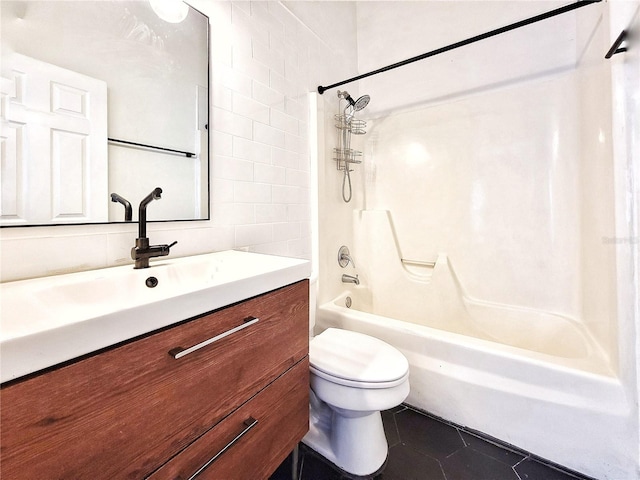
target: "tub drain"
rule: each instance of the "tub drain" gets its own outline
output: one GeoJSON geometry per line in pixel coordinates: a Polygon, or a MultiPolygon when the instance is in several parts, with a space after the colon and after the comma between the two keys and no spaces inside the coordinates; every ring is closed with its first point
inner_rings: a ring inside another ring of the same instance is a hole
{"type": "Polygon", "coordinates": [[[347,308],[351,308],[352,302],[352,301],[351,297],[347,296],[345,299],[345,304],[347,308]]]}

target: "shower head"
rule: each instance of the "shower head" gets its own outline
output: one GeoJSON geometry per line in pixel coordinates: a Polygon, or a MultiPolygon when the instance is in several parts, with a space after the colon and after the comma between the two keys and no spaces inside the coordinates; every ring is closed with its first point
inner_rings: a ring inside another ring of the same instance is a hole
{"type": "Polygon", "coordinates": [[[345,99],[349,102],[349,106],[353,107],[354,111],[359,111],[365,108],[368,104],[370,100],[370,95],[364,95],[360,97],[354,101],[352,97],[346,92],[342,92],[345,94],[345,99]]]}
{"type": "Polygon", "coordinates": [[[353,105],[355,111],[359,111],[365,108],[368,104],[370,100],[370,96],[368,95],[363,95],[356,100],[353,105]]]}
{"type": "Polygon", "coordinates": [[[353,99],[347,91],[340,91],[339,89],[337,93],[339,98],[344,98],[347,102],[347,106],[346,104],[345,110],[350,107],[353,107],[353,112],[362,110],[367,106],[370,100],[370,95],[364,95],[360,97],[356,100],[353,99]]]}

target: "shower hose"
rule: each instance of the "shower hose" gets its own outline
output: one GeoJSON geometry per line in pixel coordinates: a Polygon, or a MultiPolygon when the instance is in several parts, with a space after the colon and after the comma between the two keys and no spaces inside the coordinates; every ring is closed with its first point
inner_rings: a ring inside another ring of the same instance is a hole
{"type": "Polygon", "coordinates": [[[352,189],[349,166],[345,163],[344,175],[342,185],[342,197],[345,203],[349,203],[352,197],[352,189]],[[348,187],[348,195],[345,191],[345,187],[348,187]]]}

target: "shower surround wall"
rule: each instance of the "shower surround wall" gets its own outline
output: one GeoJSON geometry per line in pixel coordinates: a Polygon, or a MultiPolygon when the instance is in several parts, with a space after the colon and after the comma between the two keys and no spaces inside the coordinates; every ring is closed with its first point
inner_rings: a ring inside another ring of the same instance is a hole
{"type": "MultiPolygon", "coordinates": [[[[612,73],[623,60],[604,61],[603,56],[621,29],[627,27],[639,3],[616,16],[617,5],[598,4],[432,58],[346,86],[352,95],[371,94],[371,104],[360,114],[368,123],[363,162],[353,172],[354,200],[348,205],[339,203],[340,181],[328,154],[319,169],[321,196],[320,289],[318,303],[329,308],[318,314],[320,328],[331,326],[321,318],[351,290],[355,309],[443,330],[433,338],[458,338],[456,347],[445,348],[429,338],[421,345],[412,325],[398,326],[385,335],[382,316],[370,324],[349,320],[338,311],[337,325],[360,326],[407,350],[408,355],[432,364],[415,366],[409,403],[490,434],[598,478],[638,478],[637,337],[637,242],[637,212],[630,205],[629,177],[634,171],[629,154],[638,141],[638,129],[628,109],[637,108],[638,84],[612,85],[612,73]],[[610,385],[611,411],[588,408],[603,390],[566,378],[579,399],[574,410],[567,397],[540,381],[547,394],[527,390],[531,369],[523,366],[520,387],[503,396],[485,395],[470,377],[468,385],[455,386],[471,357],[454,357],[473,350],[472,344],[488,353],[476,359],[478,367],[491,365],[494,386],[509,385],[520,361],[547,362],[554,368],[610,385]],[[358,268],[345,272],[360,275],[361,286],[342,286],[334,255],[342,242],[348,245],[358,268]],[[451,337],[449,331],[501,343],[494,350],[473,338],[464,349],[464,337],[451,337]],[[513,349],[498,363],[504,345],[525,349],[520,360],[513,349]],[[628,100],[627,114],[613,99],[612,90],[628,100]],[[631,144],[622,155],[613,156],[618,144],[631,144]],[[564,410],[542,400],[557,397],[564,410]],[[502,424],[500,412],[516,421],[502,424]],[[427,381],[419,377],[428,369],[433,369],[427,381]],[[619,138],[625,128],[633,132],[619,138]],[[579,429],[586,422],[593,428],[579,429]]],[[[393,2],[358,3],[358,58],[362,73],[563,5],[557,2],[393,2]]],[[[334,140],[328,128],[333,110],[327,110],[325,150],[329,152],[334,140]]]]}
{"type": "MultiPolygon", "coordinates": [[[[312,245],[308,104],[308,92],[315,91],[318,79],[354,75],[356,67],[355,4],[344,2],[303,5],[298,2],[242,2],[194,0],[189,3],[209,17],[211,25],[211,51],[210,130],[211,152],[210,179],[210,221],[150,224],[148,230],[152,243],[179,243],[171,250],[171,257],[184,256],[234,248],[242,248],[257,252],[310,258],[312,245]],[[337,56],[345,62],[335,62],[337,56]]],[[[114,224],[0,229],[0,279],[4,281],[100,268],[131,263],[129,253],[137,234],[136,225],[114,224]]],[[[189,193],[171,193],[174,197],[189,193]]]]}

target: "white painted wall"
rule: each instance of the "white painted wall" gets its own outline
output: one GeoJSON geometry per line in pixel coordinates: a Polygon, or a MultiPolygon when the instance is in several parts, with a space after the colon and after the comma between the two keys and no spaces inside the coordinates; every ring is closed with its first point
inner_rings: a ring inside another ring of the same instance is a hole
{"type": "MultiPolygon", "coordinates": [[[[279,2],[236,2],[199,0],[191,2],[193,6],[210,17],[212,58],[211,131],[211,221],[149,224],[148,233],[152,244],[179,242],[172,250],[171,256],[184,256],[233,248],[304,258],[311,257],[311,216],[307,94],[325,80],[354,75],[356,62],[355,31],[333,28],[331,19],[339,16],[355,24],[355,7],[342,4],[309,5],[322,20],[312,31],[297,19],[287,7],[279,2]],[[342,61],[337,63],[334,47],[339,37],[347,48],[342,54],[342,61]]],[[[133,263],[129,257],[137,232],[137,226],[113,224],[0,229],[0,278],[5,281],[133,263]]],[[[150,216],[154,205],[149,206],[150,216]]]]}

